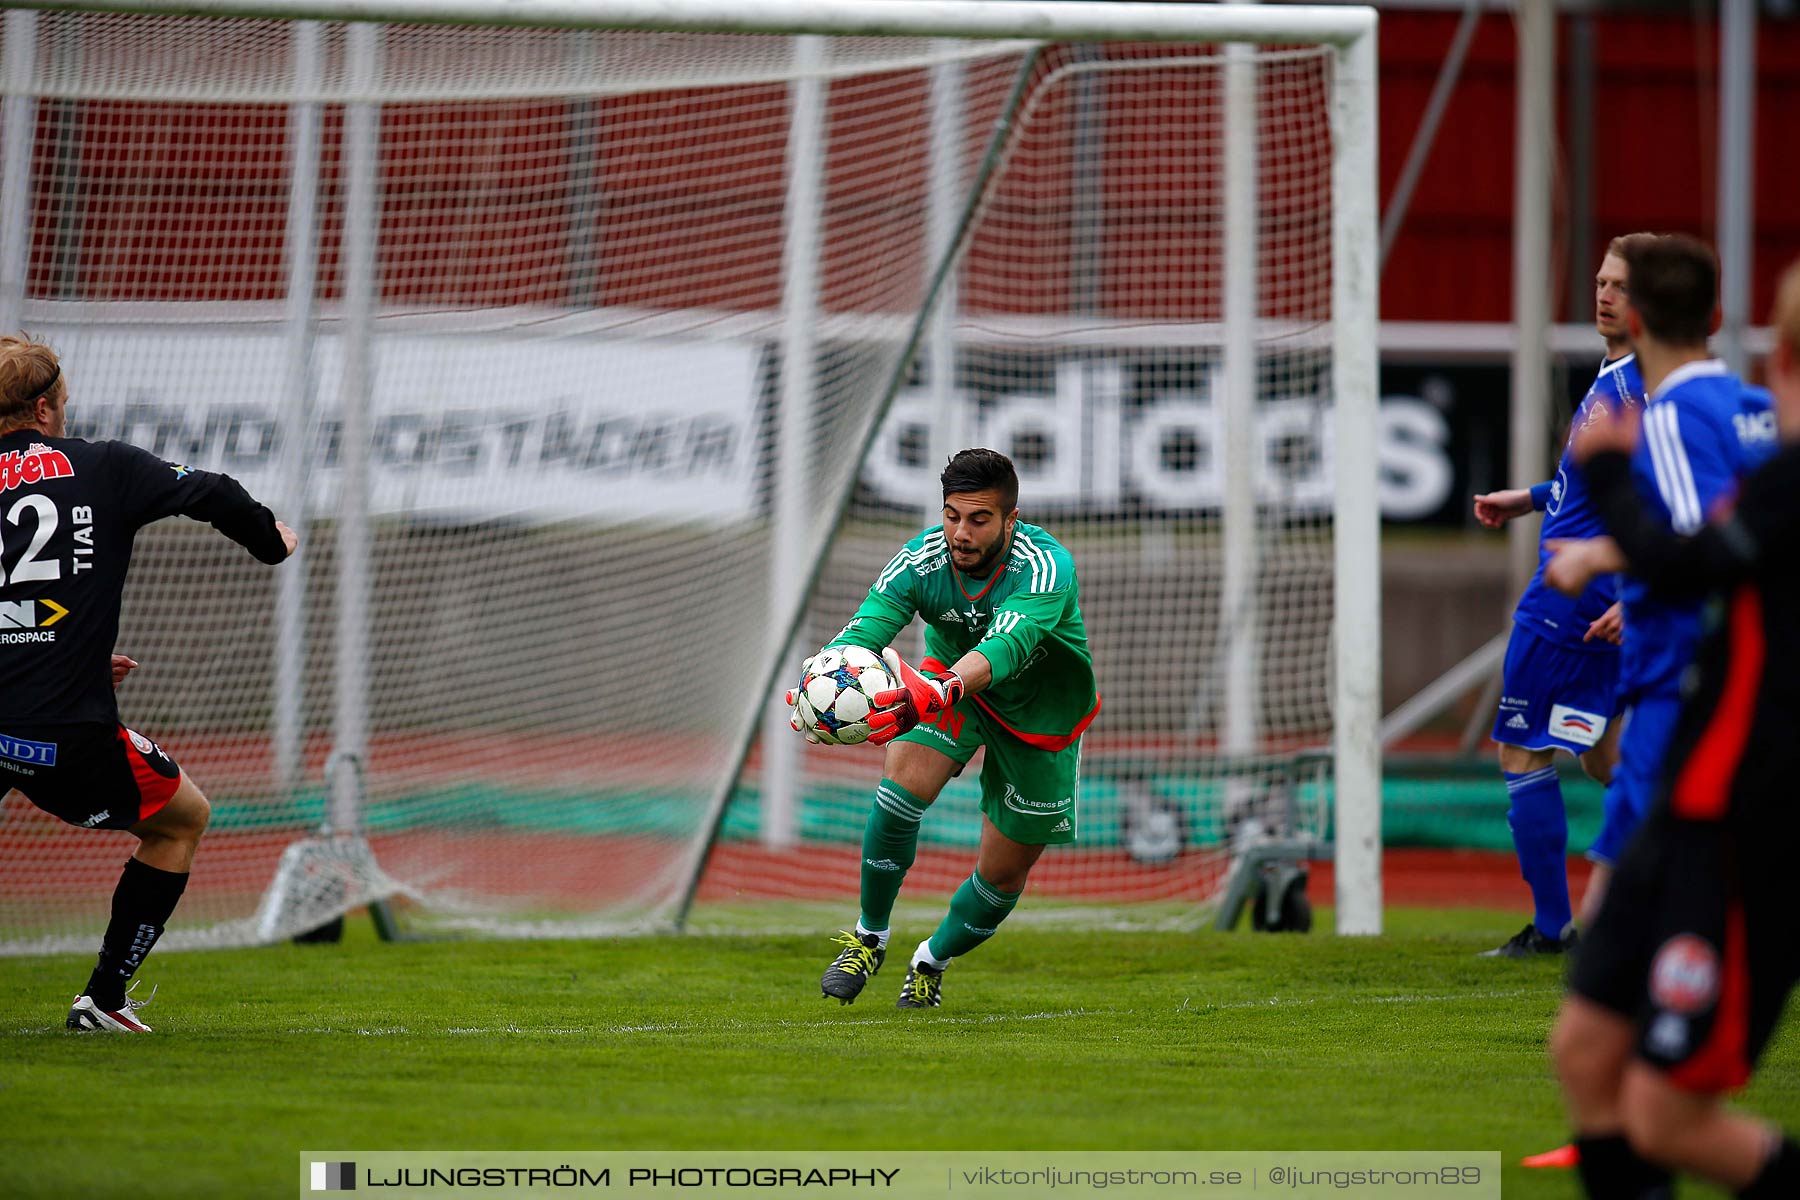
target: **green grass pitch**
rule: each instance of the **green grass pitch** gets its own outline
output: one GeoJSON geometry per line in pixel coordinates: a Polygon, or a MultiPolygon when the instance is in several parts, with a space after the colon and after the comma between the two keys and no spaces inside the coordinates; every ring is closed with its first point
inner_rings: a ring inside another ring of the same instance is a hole
{"type": "MultiPolygon", "coordinates": [[[[1513,930],[1514,918],[1499,913],[1390,911],[1386,937],[1082,932],[1019,925],[951,969],[943,1010],[905,1013],[891,1007],[904,971],[892,962],[853,1008],[822,1000],[815,981],[831,950],[825,935],[380,945],[355,921],[343,945],[155,954],[141,974],[160,985],[149,1038],[65,1034],[61,1018],[90,961],[69,956],[0,962],[0,1185],[7,1196],[289,1196],[300,1149],[1465,1149],[1503,1152],[1506,1197],[1575,1197],[1572,1175],[1513,1167],[1520,1156],[1561,1143],[1566,1133],[1543,1045],[1560,993],[1560,964],[1476,958],[1513,930]]],[[[1800,1126],[1800,1063],[1790,1031],[1777,1039],[1745,1104],[1800,1126]]],[[[904,913],[895,938],[923,936],[929,921],[904,913]]]]}

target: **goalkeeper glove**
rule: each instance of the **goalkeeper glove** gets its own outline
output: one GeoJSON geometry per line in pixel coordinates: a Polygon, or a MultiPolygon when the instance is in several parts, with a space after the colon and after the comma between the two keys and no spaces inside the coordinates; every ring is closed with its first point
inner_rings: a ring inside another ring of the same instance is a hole
{"type": "Polygon", "coordinates": [[[956,672],[948,670],[931,677],[924,676],[906,663],[892,647],[883,650],[882,657],[900,686],[876,693],[872,698],[879,709],[868,717],[872,731],[868,740],[876,744],[885,744],[923,722],[930,722],[961,700],[966,687],[956,672]]]}
{"type": "MultiPolygon", "coordinates": [[[[801,693],[801,687],[795,686],[787,689],[784,693],[784,701],[790,708],[790,727],[804,736],[807,742],[814,744],[821,744],[821,740],[810,726],[803,722],[798,712],[798,703],[801,693]]],[[[805,682],[813,673],[815,655],[807,658],[802,665],[801,680],[805,682]]]]}

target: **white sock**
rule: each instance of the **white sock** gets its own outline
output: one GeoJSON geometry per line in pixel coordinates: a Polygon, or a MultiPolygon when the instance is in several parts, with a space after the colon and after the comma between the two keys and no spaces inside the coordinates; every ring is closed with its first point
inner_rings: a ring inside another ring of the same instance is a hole
{"type": "Polygon", "coordinates": [[[859,920],[855,927],[855,934],[860,940],[872,935],[877,937],[879,948],[886,950],[892,928],[880,931],[867,930],[859,920]]]}
{"type": "Polygon", "coordinates": [[[950,959],[938,959],[931,953],[929,936],[915,951],[912,960],[912,965],[916,967],[921,964],[928,965],[938,971],[944,970],[950,963],[950,959]]]}

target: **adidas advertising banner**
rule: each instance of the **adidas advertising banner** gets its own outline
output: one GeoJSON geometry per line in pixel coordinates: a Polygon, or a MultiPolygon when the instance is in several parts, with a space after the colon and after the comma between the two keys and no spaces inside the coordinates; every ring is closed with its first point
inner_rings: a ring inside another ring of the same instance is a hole
{"type": "Polygon", "coordinates": [[[957,1197],[973,1200],[1032,1200],[1054,1194],[1105,1194],[1144,1200],[1177,1197],[1242,1200],[1278,1195],[1296,1197],[1365,1197],[1378,1200],[1500,1200],[1501,1158],[1499,1151],[1387,1152],[1023,1152],[685,1152],[302,1152],[300,1197],[347,1189],[385,1197],[614,1196],[882,1197],[886,1200],[957,1197]]]}
{"type": "MultiPolygon", "coordinates": [[[[989,445],[1013,456],[1033,511],[1040,514],[1121,515],[1215,510],[1224,502],[1223,430],[1217,404],[1214,360],[1206,350],[1090,355],[964,348],[959,378],[985,385],[959,392],[952,408],[955,445],[989,445]]],[[[1480,363],[1423,364],[1410,361],[1383,364],[1376,436],[1381,516],[1390,523],[1472,526],[1471,495],[1506,486],[1511,372],[1506,366],[1480,363]]],[[[1333,503],[1333,415],[1311,394],[1321,385],[1316,373],[1295,370],[1285,381],[1265,379],[1254,432],[1256,483],[1260,499],[1290,511],[1328,513],[1333,503]]],[[[862,500],[912,509],[935,486],[935,469],[926,459],[937,403],[927,390],[915,387],[900,391],[864,468],[862,500]]],[[[1592,377],[1563,367],[1571,402],[1561,405],[1558,420],[1565,420],[1592,377]]]]}

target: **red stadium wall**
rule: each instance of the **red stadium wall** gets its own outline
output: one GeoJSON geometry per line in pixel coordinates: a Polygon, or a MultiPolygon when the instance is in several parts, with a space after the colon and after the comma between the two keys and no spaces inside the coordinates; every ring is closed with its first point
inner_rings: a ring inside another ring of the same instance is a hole
{"type": "MultiPolygon", "coordinates": [[[[1716,228],[1713,195],[1716,164],[1716,24],[1710,10],[1705,16],[1608,14],[1594,17],[1594,144],[1597,152],[1589,242],[1597,254],[1613,235],[1639,230],[1691,232],[1711,239],[1716,228]]],[[[1383,277],[1383,318],[1504,321],[1510,319],[1515,37],[1510,13],[1484,14],[1460,82],[1383,277]]],[[[1800,22],[1764,19],[1759,28],[1753,314],[1759,322],[1768,311],[1780,268],[1800,253],[1800,204],[1791,149],[1783,144],[1800,110],[1800,22]]],[[[1381,23],[1381,193],[1384,203],[1393,190],[1457,22],[1457,13],[1386,12],[1381,23]]],[[[1569,16],[1559,25],[1559,185],[1564,192],[1556,226],[1559,238],[1567,235],[1569,16]]],[[[1586,320],[1586,311],[1561,313],[1562,320],[1586,320]]],[[[1558,303],[1568,290],[1558,278],[1558,303]]]]}
{"type": "MultiPolygon", "coordinates": [[[[391,108],[385,119],[384,300],[402,304],[612,304],[765,308],[777,302],[785,118],[782,88],[746,87],[719,92],[559,102],[391,108]],[[598,149],[581,163],[551,133],[590,121],[598,149]],[[595,233],[630,251],[592,267],[595,233]],[[729,146],[718,141],[723,114],[731,114],[729,146]]],[[[94,102],[39,105],[32,294],[92,299],[273,300],[282,296],[283,112],[267,108],[94,102]]],[[[1716,36],[1711,18],[1611,14],[1594,17],[1596,167],[1588,245],[1636,228],[1713,234],[1716,36]]],[[[1384,275],[1384,318],[1505,321],[1510,312],[1514,35],[1509,13],[1483,16],[1464,73],[1384,275]]],[[[1105,141],[1099,196],[1107,211],[1095,305],[1102,311],[1194,319],[1211,316],[1217,288],[1193,286],[1216,270],[1216,181],[1165,168],[1188,148],[1159,135],[1155,114],[1133,116],[1134,92],[1107,79],[1105,101],[1119,123],[1105,141]]],[[[872,257],[917,262],[920,248],[876,244],[858,219],[893,201],[895,177],[924,171],[925,146],[877,149],[860,125],[926,103],[922,76],[916,72],[833,84],[828,188],[834,214],[825,303],[872,257]]],[[[1765,19],[1760,28],[1754,314],[1766,313],[1778,268],[1800,252],[1800,209],[1784,139],[1800,109],[1800,22],[1765,19]]],[[[1391,193],[1459,15],[1399,11],[1381,18],[1381,196],[1391,193]]],[[[973,311],[1060,313],[1071,307],[1068,263],[1038,262],[1026,278],[992,270],[978,241],[963,301],[973,311]]],[[[995,206],[1070,225],[1076,205],[1065,153],[1018,158],[995,206]]],[[[341,114],[327,112],[319,284],[325,300],[337,294],[341,114]]],[[[1325,299],[1323,271],[1290,293],[1264,289],[1271,315],[1303,315],[1325,299]]],[[[1043,107],[1038,135],[1049,145],[1072,137],[1066,94],[1043,107]]],[[[1157,103],[1208,107],[1217,80],[1196,75],[1189,94],[1157,103]]],[[[971,113],[970,149],[977,152],[993,114],[971,113]]],[[[1269,262],[1266,278],[1292,280],[1292,265],[1269,262]]],[[[1558,262],[1560,305],[1568,273],[1593,266],[1558,262]]],[[[1278,180],[1268,176],[1264,203],[1279,206],[1278,180]]],[[[1561,147],[1569,145],[1566,77],[1561,147]]],[[[1562,18],[1565,65],[1571,18],[1562,18]]],[[[1557,227],[1567,245],[1567,204],[1557,227]]]]}

